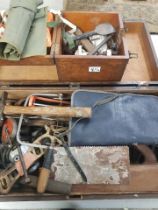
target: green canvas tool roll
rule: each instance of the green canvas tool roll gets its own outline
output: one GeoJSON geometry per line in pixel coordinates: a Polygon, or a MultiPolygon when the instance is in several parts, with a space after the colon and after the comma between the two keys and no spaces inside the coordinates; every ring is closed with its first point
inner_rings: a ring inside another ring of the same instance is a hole
{"type": "Polygon", "coordinates": [[[8,13],[8,18],[5,31],[3,36],[0,40],[0,59],[15,60],[20,60],[21,58],[33,56],[38,55],[46,55],[46,20],[47,10],[46,8],[38,9],[38,6],[42,4],[44,0],[11,0],[10,7],[8,13]]]}

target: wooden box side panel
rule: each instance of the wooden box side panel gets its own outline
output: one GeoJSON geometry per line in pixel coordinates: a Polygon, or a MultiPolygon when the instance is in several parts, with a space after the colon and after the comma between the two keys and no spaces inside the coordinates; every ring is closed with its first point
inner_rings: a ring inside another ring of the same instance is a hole
{"type": "MultiPolygon", "coordinates": [[[[131,53],[138,53],[138,59],[135,60],[135,63],[133,60],[132,62],[137,69],[140,68],[142,72],[149,71],[147,72],[149,76],[151,81],[155,81],[158,80],[158,62],[151,38],[149,33],[144,22],[127,22],[125,23],[125,27],[127,30],[127,34],[130,34],[131,38],[133,35],[133,42],[137,35],[137,44],[139,44],[140,42],[141,52],[139,50],[139,46],[137,46],[136,50],[131,53]],[[141,59],[142,56],[145,59],[141,59]],[[139,52],[142,53],[140,56],[139,52]],[[136,61],[138,60],[139,62],[136,61]],[[136,65],[137,63],[137,67],[136,65]]],[[[127,43],[130,45],[132,45],[132,43],[127,43]]],[[[141,80],[143,80],[143,74],[141,80]]],[[[146,76],[144,80],[148,79],[146,78],[146,76]]],[[[131,67],[132,69],[132,66],[131,67]]],[[[136,75],[136,72],[135,73],[136,75]]]]}
{"type": "Polygon", "coordinates": [[[123,29],[123,23],[121,18],[119,14],[118,13],[114,13],[96,12],[85,12],[73,11],[75,12],[64,11],[63,13],[64,17],[70,21],[74,24],[78,26],[83,32],[94,30],[94,29],[97,25],[101,23],[108,22],[112,24],[116,29],[118,31],[121,29],[123,29]]]}
{"type": "Polygon", "coordinates": [[[76,82],[97,81],[116,81],[121,80],[124,70],[128,62],[128,60],[124,58],[124,59],[115,58],[109,59],[92,59],[88,58],[84,59],[78,58],[67,58],[59,56],[56,59],[56,63],[58,71],[59,80],[63,81],[72,82],[76,82]],[[90,72],[90,67],[95,67],[100,68],[100,72],[90,72]]]}
{"type": "Polygon", "coordinates": [[[143,43],[142,44],[146,50],[144,52],[147,59],[146,58],[147,63],[147,67],[148,66],[150,70],[150,74],[151,80],[156,81],[158,80],[158,61],[151,38],[147,30],[146,25],[142,26],[144,27],[144,33],[142,30],[142,34],[141,34],[143,38],[142,41],[143,43]]]}

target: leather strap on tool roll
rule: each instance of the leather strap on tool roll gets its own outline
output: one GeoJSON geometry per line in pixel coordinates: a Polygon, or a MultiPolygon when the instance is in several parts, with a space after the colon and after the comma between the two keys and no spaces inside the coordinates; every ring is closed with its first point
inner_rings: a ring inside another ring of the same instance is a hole
{"type": "Polygon", "coordinates": [[[120,94],[100,92],[86,91],[76,91],[72,96],[72,106],[77,106],[86,107],[84,106],[92,107],[92,119],[82,119],[76,123],[76,119],[72,119],[69,127],[73,127],[69,136],[69,142],[71,146],[93,146],[120,145],[128,145],[136,143],[143,144],[158,144],[158,97],[151,95],[127,94],[120,94]]]}

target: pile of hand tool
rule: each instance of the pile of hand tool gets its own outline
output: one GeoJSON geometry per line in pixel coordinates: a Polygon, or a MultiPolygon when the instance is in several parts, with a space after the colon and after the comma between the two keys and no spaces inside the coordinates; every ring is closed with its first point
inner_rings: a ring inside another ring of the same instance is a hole
{"type": "Polygon", "coordinates": [[[75,55],[100,55],[109,56],[118,55],[119,53],[119,34],[112,24],[108,22],[103,22],[95,26],[93,30],[88,32],[84,32],[77,26],[73,23],[63,17],[60,11],[58,11],[51,9],[49,13],[53,13],[56,17],[57,20],[53,22],[48,22],[48,26],[51,28],[60,25],[62,26],[62,30],[63,52],[64,54],[75,55]]]}
{"type": "Polygon", "coordinates": [[[33,94],[24,99],[9,101],[7,98],[7,94],[5,91],[2,95],[0,104],[1,108],[1,130],[0,165],[1,169],[0,176],[0,194],[8,193],[16,183],[16,182],[37,188],[37,193],[43,193],[47,191],[54,193],[69,194],[71,189],[71,184],[63,183],[50,179],[51,173],[51,168],[54,158],[54,149],[57,147],[63,147],[65,150],[73,165],[81,176],[84,182],[87,182],[86,176],[68,146],[65,134],[68,129],[68,119],[72,117],[86,118],[91,117],[91,108],[82,108],[80,107],[76,108],[70,107],[70,98],[61,94],[33,94]]]}
{"type": "MultiPolygon", "coordinates": [[[[3,91],[0,102],[0,121],[1,133],[0,156],[0,194],[7,194],[15,187],[23,190],[25,187],[35,189],[39,193],[43,193],[47,192],[55,194],[70,194],[72,184],[125,184],[129,179],[129,164],[140,164],[145,163],[152,164],[157,162],[158,150],[156,145],[151,146],[128,143],[123,144],[121,141],[116,143],[111,142],[111,146],[107,147],[108,143],[108,139],[97,139],[97,135],[101,135],[92,127],[93,136],[88,134],[90,129],[89,124],[93,122],[99,110],[109,106],[121,97],[125,97],[125,95],[110,94],[102,93],[103,98],[93,104],[91,100],[85,101],[79,95],[88,94],[102,94],[84,91],[73,93],[72,100],[70,95],[61,93],[55,94],[43,94],[37,93],[29,95],[25,98],[15,99],[11,99],[6,92],[3,91]],[[77,136],[75,134],[81,126],[83,131],[77,136]],[[103,146],[101,141],[105,141],[103,146]],[[85,133],[87,135],[84,140],[85,133]],[[104,97],[108,95],[108,98],[104,97]]],[[[108,116],[103,119],[103,124],[108,116]]],[[[98,119],[97,124],[101,123],[98,119]]],[[[138,94],[137,99],[140,99],[138,94]]],[[[153,97],[151,96],[143,96],[146,97],[153,97]]],[[[107,131],[105,133],[107,137],[107,131]]]]}

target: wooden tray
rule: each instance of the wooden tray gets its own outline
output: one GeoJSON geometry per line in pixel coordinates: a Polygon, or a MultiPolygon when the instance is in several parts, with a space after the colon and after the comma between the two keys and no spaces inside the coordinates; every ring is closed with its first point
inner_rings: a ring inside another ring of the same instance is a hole
{"type": "Polygon", "coordinates": [[[132,53],[136,53],[139,57],[136,59],[130,59],[127,65],[126,69],[122,78],[121,82],[144,81],[154,81],[158,80],[158,61],[150,35],[147,30],[145,23],[141,22],[126,22],[125,25],[126,31],[125,38],[126,36],[127,46],[128,50],[132,53]]]}
{"type": "MultiPolygon", "coordinates": [[[[128,50],[132,53],[138,53],[138,59],[130,59],[122,77],[120,82],[127,83],[125,82],[131,83],[141,81],[154,81],[158,80],[158,62],[152,42],[149,34],[144,23],[142,22],[126,22],[125,25],[127,32],[125,33],[126,43],[128,50]]],[[[12,66],[0,65],[0,84],[3,85],[20,84],[18,85],[25,84],[52,84],[60,82],[57,74],[56,65],[51,65],[47,66],[47,65],[41,67],[40,65],[34,66],[29,64],[25,66],[23,65],[19,67],[19,65],[12,66]]],[[[77,83],[82,83],[81,81],[77,83]]]]}
{"type": "MultiPolygon", "coordinates": [[[[69,197],[70,200],[74,198],[74,196],[78,196],[78,198],[87,198],[87,196],[91,196],[92,199],[95,199],[98,195],[98,198],[104,198],[107,196],[111,195],[111,197],[115,197],[117,195],[126,196],[133,195],[137,194],[137,197],[148,194],[152,195],[158,193],[158,182],[157,178],[158,168],[158,164],[149,164],[147,165],[130,165],[130,178],[129,183],[120,184],[116,186],[112,185],[107,185],[93,184],[85,185],[83,184],[73,185],[71,194],[69,197]]],[[[16,99],[27,96],[34,93],[38,92],[43,93],[60,93],[71,94],[74,90],[73,86],[72,88],[67,86],[65,87],[60,86],[60,88],[53,86],[46,86],[43,88],[34,86],[24,87],[0,87],[0,95],[3,90],[4,91],[8,92],[10,99],[16,99]]],[[[158,83],[152,85],[152,89],[148,86],[141,84],[135,85],[133,88],[132,84],[130,85],[116,84],[115,86],[105,85],[101,85],[96,87],[92,85],[86,88],[92,89],[96,89],[103,90],[107,92],[127,93],[132,93],[151,94],[158,95],[158,83]]],[[[39,198],[43,200],[52,200],[67,198],[62,196],[57,196],[46,193],[42,195],[40,195],[32,191],[27,188],[22,188],[17,191],[15,189],[7,195],[0,195],[0,202],[5,200],[9,201],[13,199],[18,200],[38,200],[39,198]]],[[[85,88],[84,85],[79,88],[85,88]]]]}

